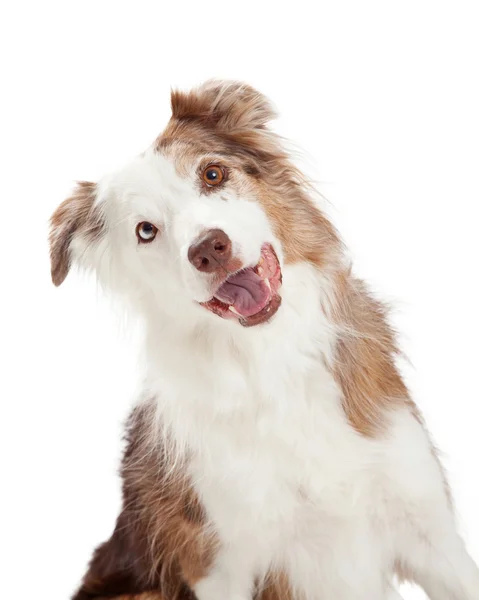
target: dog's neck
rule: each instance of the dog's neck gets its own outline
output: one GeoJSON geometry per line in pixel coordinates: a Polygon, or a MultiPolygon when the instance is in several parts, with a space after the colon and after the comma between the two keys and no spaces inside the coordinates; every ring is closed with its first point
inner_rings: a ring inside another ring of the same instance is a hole
{"type": "Polygon", "coordinates": [[[191,324],[179,319],[159,318],[147,325],[143,361],[146,366],[146,386],[156,394],[173,398],[182,403],[189,397],[206,396],[222,398],[218,408],[228,410],[250,396],[265,397],[280,393],[280,388],[304,380],[305,373],[316,373],[327,365],[334,350],[335,340],[334,328],[323,311],[328,299],[321,273],[313,266],[305,263],[284,268],[283,303],[275,318],[267,324],[245,329],[235,322],[227,323],[207,313],[204,320],[191,324]]]}

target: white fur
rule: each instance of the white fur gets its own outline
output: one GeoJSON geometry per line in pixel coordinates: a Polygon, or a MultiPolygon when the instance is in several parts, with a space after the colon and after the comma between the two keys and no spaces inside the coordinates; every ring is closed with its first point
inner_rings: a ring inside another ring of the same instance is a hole
{"type": "Polygon", "coordinates": [[[97,245],[87,245],[81,237],[74,240],[73,253],[79,263],[96,270],[102,283],[123,296],[145,319],[145,393],[157,397],[160,420],[176,442],[174,452],[190,454],[189,474],[222,545],[210,574],[195,587],[199,600],[250,600],[254,583],[272,569],[285,571],[299,597],[308,600],[376,600],[400,598],[393,584],[395,562],[400,560],[434,600],[479,600],[479,574],[456,533],[440,467],[432,451],[428,435],[405,407],[391,414],[387,434],[372,439],[360,435],[349,424],[341,407],[341,394],[329,370],[337,333],[321,308],[328,305],[329,279],[307,264],[283,267],[282,306],[271,323],[247,329],[211,314],[196,303],[212,296],[208,277],[194,270],[187,260],[187,248],[204,229],[220,227],[231,237],[235,251],[249,266],[257,263],[262,242],[272,242],[281,259],[281,247],[255,198],[238,198],[231,192],[201,196],[194,172],[182,179],[167,159],[150,151],[101,183],[98,201],[110,226],[106,237],[97,245]],[[136,223],[147,219],[163,231],[152,244],[138,245],[134,234],[136,223]]]}

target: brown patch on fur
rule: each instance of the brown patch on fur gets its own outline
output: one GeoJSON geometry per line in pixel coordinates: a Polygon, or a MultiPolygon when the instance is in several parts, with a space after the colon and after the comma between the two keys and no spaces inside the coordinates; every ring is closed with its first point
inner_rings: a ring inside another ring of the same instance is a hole
{"type": "Polygon", "coordinates": [[[267,578],[260,591],[254,596],[254,600],[292,600],[295,598],[291,589],[287,576],[282,572],[278,573],[269,573],[267,578]]]}
{"type": "Polygon", "coordinates": [[[212,534],[207,532],[204,512],[185,476],[184,464],[173,465],[166,451],[166,444],[157,431],[150,435],[154,414],[154,405],[137,407],[130,418],[127,437],[127,445],[121,472],[123,479],[123,507],[111,538],[96,550],[81,586],[73,600],[86,600],[96,598],[122,596],[146,599],[138,595],[148,592],[161,592],[165,600],[195,600],[191,588],[198,580],[206,575],[215,555],[216,543],[212,534]]]}
{"type": "Polygon", "coordinates": [[[383,304],[372,298],[363,282],[355,278],[348,272],[336,276],[334,291],[333,308],[330,316],[338,329],[335,360],[333,366],[333,373],[343,392],[343,408],[353,427],[362,434],[373,435],[385,425],[389,411],[406,404],[416,410],[409,396],[408,391],[395,364],[395,358],[399,355],[394,332],[387,322],[387,312],[383,304]]]}
{"type": "Polygon", "coordinates": [[[130,595],[112,596],[97,597],[97,600],[166,600],[164,596],[161,593],[153,592],[150,593],[148,592],[146,593],[130,595]]]}
{"type": "Polygon", "coordinates": [[[51,271],[53,283],[57,286],[61,284],[67,276],[70,266],[70,244],[74,234],[79,233],[94,241],[102,234],[103,224],[100,214],[93,206],[96,192],[96,184],[89,182],[79,182],[72,196],[63,202],[56,210],[51,219],[50,245],[51,271]]]}
{"type": "Polygon", "coordinates": [[[172,117],[179,120],[200,120],[211,127],[224,131],[231,131],[263,127],[275,116],[275,112],[268,100],[259,92],[247,84],[234,81],[227,82],[211,80],[207,82],[198,88],[185,93],[177,90],[172,91],[171,97],[172,117]]]}

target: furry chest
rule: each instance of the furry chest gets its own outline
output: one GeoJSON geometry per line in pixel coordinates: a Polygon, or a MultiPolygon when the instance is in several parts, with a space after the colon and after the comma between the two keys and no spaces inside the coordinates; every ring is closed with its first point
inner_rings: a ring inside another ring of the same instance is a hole
{"type": "Polygon", "coordinates": [[[308,528],[312,531],[318,525],[321,515],[342,518],[351,514],[354,505],[361,494],[366,483],[360,476],[357,441],[345,421],[335,409],[329,415],[322,402],[331,409],[332,398],[317,399],[313,404],[305,397],[297,397],[296,409],[285,414],[277,408],[259,410],[249,418],[244,414],[233,419],[217,418],[203,434],[204,445],[194,452],[189,471],[195,488],[214,526],[228,538],[245,535],[247,531],[254,537],[261,531],[261,536],[290,539],[298,529],[308,528]]]}

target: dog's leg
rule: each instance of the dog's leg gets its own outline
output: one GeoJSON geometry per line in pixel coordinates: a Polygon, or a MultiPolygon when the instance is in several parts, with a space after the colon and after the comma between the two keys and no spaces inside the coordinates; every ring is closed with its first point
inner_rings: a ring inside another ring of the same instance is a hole
{"type": "Polygon", "coordinates": [[[171,572],[168,577],[163,577],[151,572],[145,549],[137,545],[132,538],[131,529],[123,511],[119,517],[115,530],[109,540],[98,547],[95,551],[81,585],[71,600],[104,600],[108,598],[120,600],[166,600],[170,595],[178,600],[195,600],[191,591],[184,582],[179,572],[171,572]]]}
{"type": "Polygon", "coordinates": [[[446,494],[443,490],[435,498],[431,498],[419,508],[416,506],[415,514],[409,513],[409,523],[405,525],[399,538],[400,544],[398,567],[401,575],[420,585],[432,600],[479,600],[479,570],[472,559],[468,554],[463,541],[456,530],[453,513],[446,494]]]}
{"type": "Polygon", "coordinates": [[[479,600],[479,571],[467,552],[464,543],[457,533],[450,495],[442,468],[427,434],[419,420],[411,414],[398,413],[389,435],[389,453],[391,478],[390,482],[392,493],[383,506],[386,515],[388,534],[391,538],[398,577],[420,584],[432,600],[479,600]]]}
{"type": "Polygon", "coordinates": [[[95,551],[79,590],[74,595],[73,600],[91,600],[95,598],[101,599],[107,597],[121,597],[131,594],[134,598],[142,592],[152,591],[152,587],[148,583],[147,577],[142,575],[138,556],[133,552],[128,539],[126,524],[121,513],[114,532],[109,540],[98,547],[95,551]]]}
{"type": "Polygon", "coordinates": [[[417,538],[411,548],[412,550],[410,557],[416,562],[413,568],[413,577],[429,596],[431,600],[479,600],[479,570],[467,552],[463,541],[454,529],[452,515],[444,515],[445,522],[439,522],[425,532],[426,538],[417,538]]]}

